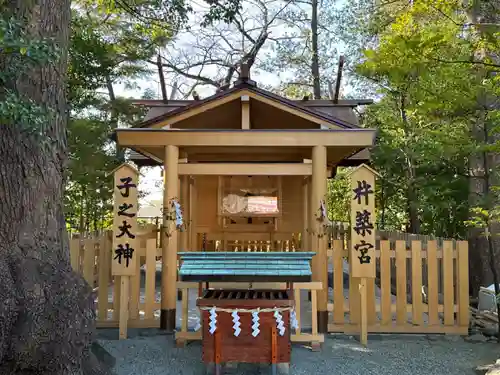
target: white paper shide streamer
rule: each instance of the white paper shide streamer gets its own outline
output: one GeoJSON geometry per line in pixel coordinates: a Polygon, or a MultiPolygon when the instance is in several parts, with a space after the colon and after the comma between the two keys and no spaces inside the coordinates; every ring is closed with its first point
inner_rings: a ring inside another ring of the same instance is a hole
{"type": "Polygon", "coordinates": [[[299,324],[297,319],[295,310],[292,310],[290,314],[290,324],[291,328],[296,329],[294,330],[298,329],[299,324]]]}
{"type": "Polygon", "coordinates": [[[257,337],[260,332],[259,326],[260,326],[259,320],[260,320],[258,311],[254,311],[253,313],[252,311],[252,323],[253,321],[252,330],[252,335],[253,337],[257,337]]]}
{"type": "Polygon", "coordinates": [[[198,317],[196,317],[194,329],[195,332],[200,330],[201,328],[200,318],[198,317]]]}
{"type": "Polygon", "coordinates": [[[210,311],[210,319],[209,328],[210,326],[209,333],[213,335],[216,330],[217,317],[216,308],[214,307],[212,307],[210,311]]]}
{"type": "Polygon", "coordinates": [[[240,318],[236,309],[235,311],[233,311],[231,315],[232,315],[233,319],[232,320],[234,324],[233,326],[234,332],[234,336],[238,337],[241,332],[241,327],[240,329],[241,323],[239,322],[240,320],[240,318]]]}
{"type": "Polygon", "coordinates": [[[183,225],[183,215],[182,211],[181,206],[177,200],[173,200],[172,203],[172,207],[174,208],[175,214],[176,227],[179,229],[181,229],[183,225]]]}
{"type": "Polygon", "coordinates": [[[282,336],[285,334],[285,330],[284,323],[282,319],[282,316],[279,311],[276,310],[274,313],[274,317],[276,321],[277,325],[277,328],[279,331],[280,336],[282,336]]]}

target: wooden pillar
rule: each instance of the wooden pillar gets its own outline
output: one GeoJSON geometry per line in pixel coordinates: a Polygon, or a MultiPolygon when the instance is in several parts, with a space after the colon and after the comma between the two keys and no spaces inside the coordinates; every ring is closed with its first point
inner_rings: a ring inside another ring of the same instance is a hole
{"type": "MultiPolygon", "coordinates": [[[[189,205],[190,203],[190,176],[186,175],[180,176],[181,182],[180,180],[181,191],[180,195],[182,211],[183,211],[184,227],[180,234],[179,248],[181,252],[188,251],[189,249],[189,235],[190,213],[189,205]]],[[[184,164],[188,162],[188,156],[186,152],[181,152],[179,162],[184,164]]]]}
{"type": "Polygon", "coordinates": [[[191,177],[189,183],[190,181],[190,204],[189,206],[190,214],[189,214],[191,222],[190,223],[190,251],[199,251],[202,249],[198,247],[197,218],[197,208],[198,198],[196,186],[196,181],[194,177],[191,177]]]}
{"type": "Polygon", "coordinates": [[[183,217],[185,226],[180,234],[181,234],[181,245],[180,247],[181,251],[189,251],[189,234],[188,229],[190,217],[189,216],[189,187],[190,183],[189,180],[189,176],[186,175],[181,177],[181,197],[183,213],[183,217]]]}
{"type": "Polygon", "coordinates": [[[176,302],[177,262],[178,232],[175,227],[175,218],[171,217],[172,209],[170,202],[174,198],[178,199],[178,169],[179,151],[177,146],[165,146],[164,175],[163,224],[162,263],[161,294],[161,304],[160,327],[169,332],[173,332],[175,328],[176,318],[176,302]]]}
{"type": "Polygon", "coordinates": [[[311,242],[310,241],[311,250],[317,252],[313,259],[313,280],[323,282],[323,289],[318,292],[318,329],[319,333],[327,333],[328,321],[327,301],[328,281],[327,242],[326,230],[323,228],[324,222],[319,220],[321,213],[321,203],[326,202],[327,186],[327,152],[325,146],[314,146],[312,152],[312,162],[313,166],[312,171],[311,196],[310,211],[310,224],[312,235],[310,236],[311,242]]]}
{"type": "Polygon", "coordinates": [[[302,189],[303,195],[303,230],[301,236],[301,251],[311,251],[310,245],[309,226],[310,221],[309,218],[310,214],[309,203],[310,199],[309,188],[309,177],[305,177],[303,181],[302,189]]]}

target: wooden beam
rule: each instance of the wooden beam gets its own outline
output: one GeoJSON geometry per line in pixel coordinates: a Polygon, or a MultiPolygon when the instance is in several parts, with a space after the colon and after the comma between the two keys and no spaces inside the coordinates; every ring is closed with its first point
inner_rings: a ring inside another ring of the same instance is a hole
{"type": "MultiPolygon", "coordinates": [[[[309,178],[305,178],[303,182],[302,188],[303,198],[303,229],[301,235],[301,251],[311,251],[309,237],[310,226],[309,225],[309,209],[308,205],[309,201],[309,178]]],[[[313,164],[308,164],[311,165],[313,164]]]]}
{"type": "Polygon", "coordinates": [[[170,125],[174,124],[178,122],[199,114],[234,100],[236,100],[243,94],[240,92],[235,92],[233,93],[222,97],[217,100],[213,101],[209,101],[184,112],[182,112],[177,115],[159,122],[151,125],[151,128],[162,128],[163,126],[170,125]]]}
{"type": "Polygon", "coordinates": [[[312,260],[313,270],[313,280],[323,283],[324,288],[318,292],[318,328],[320,333],[325,333],[327,328],[328,320],[327,304],[328,302],[327,288],[328,282],[327,278],[328,272],[327,243],[323,228],[324,222],[320,220],[321,208],[322,201],[326,206],[327,182],[327,156],[326,147],[322,146],[314,146],[312,152],[312,164],[313,170],[311,188],[311,203],[309,209],[310,214],[309,218],[312,231],[311,232],[310,246],[316,253],[312,260]]]}
{"type": "Polygon", "coordinates": [[[250,121],[250,102],[249,97],[248,95],[245,95],[241,96],[241,113],[242,117],[241,128],[246,130],[250,129],[251,126],[250,121]]]}
{"type": "Polygon", "coordinates": [[[310,176],[312,173],[312,164],[294,163],[189,163],[187,164],[179,164],[179,175],[231,175],[256,176],[260,175],[293,176],[310,176]]]}
{"type": "Polygon", "coordinates": [[[248,91],[248,94],[251,98],[257,100],[275,108],[279,109],[283,111],[304,119],[311,122],[321,125],[325,125],[332,129],[341,129],[338,125],[330,123],[318,116],[318,118],[312,114],[306,113],[296,108],[287,105],[282,103],[265,97],[253,92],[248,91]]]}
{"type": "Polygon", "coordinates": [[[344,130],[308,130],[286,131],[233,130],[205,131],[157,129],[128,128],[116,130],[118,144],[123,147],[146,146],[163,146],[167,145],[178,146],[198,146],[263,147],[268,146],[277,147],[303,147],[326,146],[339,146],[359,148],[372,146],[376,130],[370,129],[344,130]]]}
{"type": "Polygon", "coordinates": [[[175,221],[171,217],[171,199],[178,199],[178,173],[179,149],[175,146],[169,145],[165,147],[165,171],[163,210],[162,269],[161,292],[162,292],[161,305],[161,328],[171,331],[175,330],[175,317],[177,294],[176,284],[177,278],[177,260],[178,232],[175,226],[175,221]]]}

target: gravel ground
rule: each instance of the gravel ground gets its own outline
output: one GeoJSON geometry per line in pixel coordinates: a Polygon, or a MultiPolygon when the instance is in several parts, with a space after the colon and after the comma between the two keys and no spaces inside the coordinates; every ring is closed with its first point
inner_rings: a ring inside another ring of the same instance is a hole
{"type": "MultiPolygon", "coordinates": [[[[458,337],[393,336],[369,336],[368,348],[361,347],[353,338],[346,336],[328,336],[320,352],[312,352],[305,347],[293,345],[290,375],[354,374],[399,375],[406,374],[410,375],[475,374],[474,368],[479,365],[494,362],[498,357],[498,344],[486,343],[469,343],[458,337]]],[[[201,344],[193,343],[182,349],[175,348],[172,336],[160,335],[157,330],[130,330],[130,338],[126,340],[116,340],[117,335],[116,330],[99,330],[100,342],[116,359],[115,371],[117,375],[192,375],[204,374],[204,367],[201,361],[201,344]]],[[[255,365],[244,365],[227,373],[242,375],[270,374],[270,367],[255,365]]]]}

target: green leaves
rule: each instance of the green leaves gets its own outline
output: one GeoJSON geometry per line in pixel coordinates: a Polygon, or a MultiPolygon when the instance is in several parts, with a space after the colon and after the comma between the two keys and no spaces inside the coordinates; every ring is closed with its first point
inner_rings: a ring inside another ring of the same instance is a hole
{"type": "Polygon", "coordinates": [[[0,103],[0,124],[4,126],[17,126],[42,140],[44,135],[44,125],[48,120],[51,110],[23,95],[16,87],[18,78],[53,61],[58,58],[58,50],[54,41],[50,39],[37,39],[28,35],[23,24],[14,18],[0,18],[0,52],[4,61],[3,69],[0,73],[0,85],[2,96],[0,103]]]}

